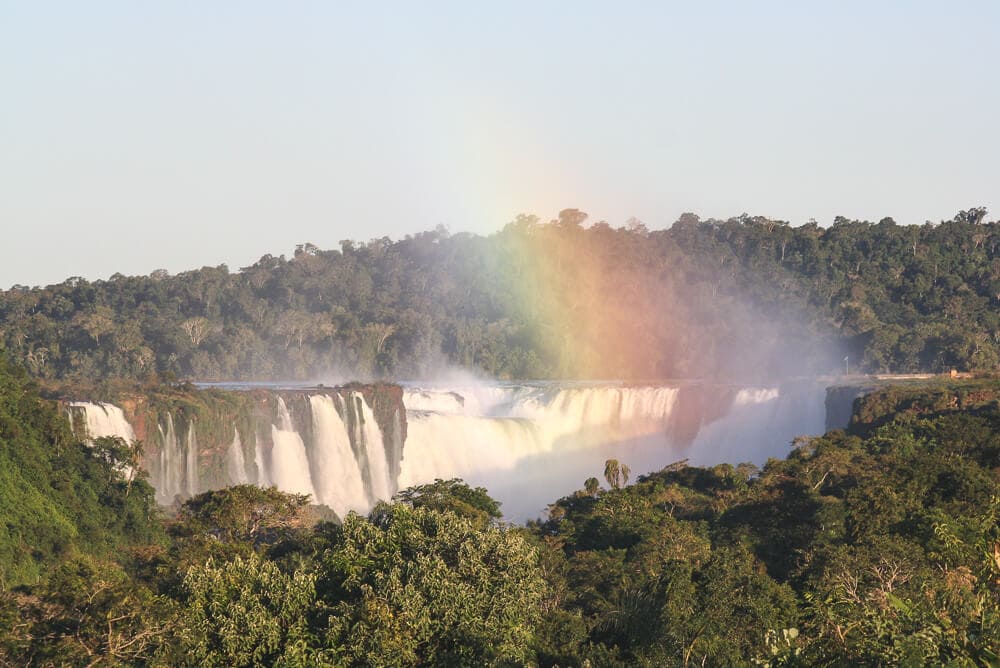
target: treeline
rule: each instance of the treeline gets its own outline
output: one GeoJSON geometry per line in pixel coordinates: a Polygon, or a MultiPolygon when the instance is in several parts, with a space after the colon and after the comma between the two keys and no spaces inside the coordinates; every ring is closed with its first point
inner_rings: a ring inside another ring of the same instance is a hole
{"type": "Polygon", "coordinates": [[[895,372],[996,369],[1000,359],[1000,224],[985,221],[986,210],[973,208],[937,225],[901,226],[888,219],[875,223],[836,219],[828,229],[811,223],[797,227],[759,216],[705,221],[686,213],[668,230],[650,231],[637,221],[618,229],[601,222],[585,227],[586,214],[570,208],[548,224],[525,215],[490,237],[432,231],[396,241],[342,242],[340,250],[322,250],[305,243],[290,258],[266,256],[235,273],[220,265],[171,276],[164,272],[92,282],[77,278],[44,288],[19,287],[0,293],[0,342],[35,375],[47,379],[182,377],[209,379],[424,377],[445,364],[477,368],[497,378],[586,378],[720,377],[741,379],[829,372],[844,368],[843,356],[849,356],[852,371],[895,372]]]}
{"type": "MultiPolygon", "coordinates": [[[[461,666],[926,665],[987,666],[1000,660],[1000,391],[994,382],[947,403],[916,390],[873,399],[854,432],[799,439],[786,460],[772,460],[760,471],[749,465],[694,468],[680,462],[630,484],[628,466],[613,460],[577,492],[552,504],[546,518],[520,528],[502,524],[501,508],[483,489],[448,480],[408,489],[364,518],[352,513],[340,523],[321,522],[305,497],[243,485],[188,499],[175,518],[158,519],[141,475],[130,483],[110,441],[91,452],[74,445],[66,462],[46,460],[52,482],[33,481],[39,512],[28,516],[7,500],[22,485],[5,459],[0,488],[6,531],[0,537],[0,665],[383,666],[461,666]],[[40,530],[46,520],[64,527],[65,538],[55,548],[40,530]],[[94,506],[71,507],[99,497],[120,505],[106,511],[94,506]],[[123,505],[142,508],[110,524],[123,505]]],[[[26,443],[20,425],[42,444],[68,451],[48,405],[17,378],[0,386],[0,406],[27,419],[0,422],[0,448],[10,458],[8,442],[26,443]]]]}

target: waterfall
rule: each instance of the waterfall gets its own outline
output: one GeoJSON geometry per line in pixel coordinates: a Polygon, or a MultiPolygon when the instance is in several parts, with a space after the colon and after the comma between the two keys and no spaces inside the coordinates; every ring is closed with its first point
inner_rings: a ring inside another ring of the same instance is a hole
{"type": "Polygon", "coordinates": [[[310,495],[315,502],[315,492],[312,481],[308,457],[302,437],[294,428],[289,412],[283,399],[279,395],[277,402],[279,413],[279,424],[272,426],[272,435],[273,449],[271,455],[271,467],[269,477],[278,488],[284,491],[310,495]]]}
{"type": "MultiPolygon", "coordinates": [[[[531,457],[573,450],[583,450],[666,432],[678,394],[678,388],[607,388],[575,388],[550,391],[544,388],[522,393],[506,407],[507,416],[499,417],[412,410],[408,414],[408,432],[399,487],[431,481],[436,477],[474,477],[483,472],[514,469],[520,461],[531,457]]],[[[428,406],[427,396],[422,396],[414,403],[419,406],[428,406]]]]}
{"type": "MultiPolygon", "coordinates": [[[[350,511],[367,512],[377,501],[390,499],[397,489],[396,479],[390,475],[390,458],[385,439],[371,409],[360,392],[349,392],[345,399],[337,395],[313,394],[308,397],[308,405],[311,416],[311,436],[308,444],[303,440],[302,431],[296,428],[284,400],[277,396],[278,423],[271,427],[272,448],[268,467],[263,468],[265,478],[282,490],[310,494],[315,502],[325,504],[342,516],[350,511]]],[[[259,456],[259,467],[264,458],[259,456]]]]}
{"type": "Polygon", "coordinates": [[[74,410],[82,412],[85,418],[85,425],[86,433],[78,436],[91,440],[104,437],[118,437],[130,444],[136,440],[135,432],[125,417],[122,409],[117,406],[107,403],[71,402],[69,406],[71,415],[74,410]]]}
{"type": "Polygon", "coordinates": [[[687,457],[694,466],[744,461],[762,465],[768,457],[786,455],[794,435],[817,434],[824,432],[825,387],[817,382],[786,386],[732,388],[728,386],[626,387],[612,385],[546,384],[492,388],[410,388],[403,398],[407,408],[408,433],[399,480],[400,488],[458,476],[471,484],[484,486],[501,502],[506,519],[521,520],[539,516],[548,503],[581,487],[587,477],[601,478],[605,460],[613,457],[630,466],[635,477],[687,457]],[[700,398],[682,411],[679,400],[681,393],[692,391],[700,398]],[[693,425],[692,438],[684,438],[682,425],[693,425]]]}
{"type": "MultiPolygon", "coordinates": [[[[85,433],[80,435],[91,445],[95,439],[107,437],[119,437],[131,446],[137,439],[134,430],[127,420],[122,409],[117,406],[108,403],[72,402],[69,405],[70,422],[72,427],[74,410],[83,413],[85,420],[85,433]]],[[[116,467],[131,480],[134,470],[130,465],[120,464],[116,467]]]]}
{"type": "Polygon", "coordinates": [[[316,485],[317,501],[330,507],[342,517],[349,510],[364,512],[370,507],[361,470],[352,450],[350,436],[333,397],[326,395],[314,395],[309,398],[312,411],[314,445],[313,450],[313,461],[316,474],[316,485]]]}
{"type": "MultiPolygon", "coordinates": [[[[237,424],[232,425],[232,439],[221,443],[200,443],[198,421],[171,410],[160,412],[153,438],[144,466],[150,470],[158,504],[168,505],[211,488],[248,482],[296,493],[309,494],[314,502],[325,504],[342,516],[351,511],[366,513],[379,500],[389,500],[396,491],[402,459],[402,410],[390,414],[385,435],[362,393],[355,391],[344,394],[310,393],[304,402],[295,402],[295,417],[280,394],[270,396],[274,420],[257,415],[252,449],[253,463],[249,468],[243,436],[237,424]]],[[[116,435],[130,442],[136,440],[135,432],[118,406],[75,401],[66,407],[71,420],[87,439],[116,435]]]]}
{"type": "Polygon", "coordinates": [[[671,387],[621,388],[577,388],[560,390],[552,397],[542,394],[527,397],[515,403],[511,408],[511,416],[527,418],[541,426],[546,441],[556,445],[548,448],[558,447],[560,440],[573,439],[572,447],[587,448],[612,440],[620,440],[662,432],[669,422],[679,390],[671,387]]]}
{"type": "Polygon", "coordinates": [[[352,392],[348,399],[356,403],[358,419],[356,425],[358,436],[358,441],[364,449],[367,463],[369,467],[369,475],[366,481],[369,493],[373,500],[388,500],[397,492],[395,480],[390,480],[388,459],[381,432],[369,407],[360,393],[352,392]]]}
{"type": "Polygon", "coordinates": [[[540,428],[529,420],[518,418],[485,418],[461,415],[451,415],[426,412],[410,412],[408,416],[408,433],[399,481],[399,488],[430,482],[437,478],[447,479],[456,477],[471,478],[481,473],[511,470],[522,460],[546,452],[546,442],[540,428]]]}
{"type": "Polygon", "coordinates": [[[183,471],[186,471],[185,458],[177,439],[172,415],[168,412],[165,417],[165,427],[162,423],[157,425],[160,442],[159,477],[153,481],[157,494],[157,501],[163,504],[172,503],[175,497],[182,494],[184,490],[182,486],[183,471]]]}
{"type": "Polygon", "coordinates": [[[534,395],[538,390],[534,387],[522,385],[477,385],[445,389],[407,388],[404,393],[404,404],[407,410],[430,411],[440,413],[485,416],[502,416],[509,413],[510,408],[518,399],[534,395]]]}
{"type": "Polygon", "coordinates": [[[690,465],[709,466],[725,462],[733,464],[748,462],[761,466],[771,457],[780,458],[787,456],[793,438],[802,435],[817,435],[825,432],[826,411],[825,406],[826,390],[824,386],[814,383],[795,383],[781,387],[759,388],[745,388],[737,392],[728,411],[722,418],[704,426],[684,454],[690,461],[690,465]]]}
{"type": "MultiPolygon", "coordinates": [[[[485,488],[502,503],[506,519],[517,521],[541,515],[548,503],[581,487],[588,477],[602,478],[605,459],[615,458],[632,468],[632,479],[686,457],[692,465],[750,462],[761,466],[770,457],[784,457],[794,436],[824,433],[826,389],[819,381],[767,386],[738,386],[703,384],[631,387],[613,383],[500,383],[452,387],[406,388],[400,409],[378,417],[359,389],[268,394],[250,424],[233,424],[217,436],[219,429],[200,431],[198,421],[181,413],[161,412],[152,436],[160,446],[147,449],[157,501],[164,505],[219,486],[250,482],[310,496],[342,516],[351,511],[366,513],[377,501],[390,499],[400,488],[456,477],[485,488]]],[[[119,407],[78,401],[68,407],[88,439],[108,435],[134,440],[136,435],[119,407]]]]}
{"type": "Polygon", "coordinates": [[[234,436],[227,451],[226,463],[226,467],[228,479],[232,484],[244,484],[250,482],[246,472],[246,467],[242,441],[238,429],[234,426],[234,436]]]}

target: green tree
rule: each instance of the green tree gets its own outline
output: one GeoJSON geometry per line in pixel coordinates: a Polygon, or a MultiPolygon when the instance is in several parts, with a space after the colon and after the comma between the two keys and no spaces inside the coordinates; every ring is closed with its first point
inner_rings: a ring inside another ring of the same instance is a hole
{"type": "Polygon", "coordinates": [[[309,618],[315,608],[315,575],[298,571],[288,576],[273,563],[252,554],[244,558],[238,556],[230,562],[218,563],[212,560],[187,572],[183,584],[186,598],[175,633],[177,643],[166,651],[166,659],[173,665],[202,666],[310,666],[326,664],[322,655],[315,652],[309,629],[309,618]]]}
{"type": "Polygon", "coordinates": [[[167,598],[155,595],[144,586],[134,581],[118,564],[78,556],[53,570],[44,585],[8,598],[14,617],[7,633],[0,631],[0,663],[8,665],[144,665],[151,662],[172,628],[175,605],[167,598]]]}
{"type": "Polygon", "coordinates": [[[424,507],[443,512],[451,512],[468,519],[479,525],[485,525],[502,517],[500,503],[490,497],[483,487],[472,488],[459,479],[442,480],[437,478],[433,483],[411,487],[397,493],[394,500],[416,508],[424,507]]]}
{"type": "Polygon", "coordinates": [[[224,542],[245,542],[254,544],[275,541],[282,532],[301,525],[300,512],[309,503],[309,496],[278,491],[275,487],[263,488],[253,485],[243,484],[202,493],[185,502],[181,508],[177,518],[177,531],[186,535],[197,534],[206,535],[224,542]]]}
{"type": "Polygon", "coordinates": [[[627,484],[631,471],[629,467],[620,463],[615,459],[610,459],[606,461],[604,475],[608,483],[612,488],[617,490],[627,484]]]}
{"type": "Polygon", "coordinates": [[[515,531],[495,526],[478,527],[467,519],[448,512],[400,504],[378,506],[368,519],[349,514],[322,561],[318,592],[330,611],[327,642],[350,665],[398,665],[465,666],[523,664],[531,658],[530,646],[540,613],[539,605],[544,587],[535,552],[515,531]]]}

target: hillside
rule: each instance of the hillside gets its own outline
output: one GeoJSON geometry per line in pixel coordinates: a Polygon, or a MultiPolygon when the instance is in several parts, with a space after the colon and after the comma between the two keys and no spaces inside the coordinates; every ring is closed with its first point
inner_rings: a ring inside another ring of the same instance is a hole
{"type": "Polygon", "coordinates": [[[888,218],[876,224],[838,218],[828,229],[812,223],[798,227],[758,216],[702,221],[688,213],[668,230],[650,231],[638,222],[616,229],[602,222],[584,228],[585,214],[570,208],[549,224],[524,215],[498,233],[487,237],[432,231],[397,241],[343,242],[339,250],[322,250],[306,243],[290,258],[266,256],[236,273],[221,265],[171,276],[163,272],[91,282],[76,278],[45,288],[16,287],[0,294],[0,337],[13,357],[41,378],[182,377],[205,379],[425,378],[448,364],[477,369],[497,378],[629,378],[710,377],[751,379],[841,371],[848,355],[851,371],[896,372],[996,369],[1000,359],[1000,224],[985,221],[985,209],[970,209],[943,223],[901,227],[888,218]]]}
{"type": "Polygon", "coordinates": [[[162,535],[153,500],[153,490],[142,477],[130,481],[118,465],[131,461],[128,452],[112,442],[101,441],[88,448],[72,436],[67,419],[54,402],[43,401],[24,371],[10,364],[0,354],[0,588],[37,581],[52,565],[79,554],[105,556],[126,545],[155,540],[162,535]]]}

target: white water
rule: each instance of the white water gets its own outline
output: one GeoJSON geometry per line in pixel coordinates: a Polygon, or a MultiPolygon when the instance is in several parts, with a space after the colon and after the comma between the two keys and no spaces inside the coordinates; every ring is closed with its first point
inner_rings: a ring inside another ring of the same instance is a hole
{"type": "Polygon", "coordinates": [[[273,447],[271,457],[271,468],[269,477],[278,488],[283,491],[309,495],[315,497],[305,445],[301,436],[293,427],[290,415],[282,398],[278,397],[279,425],[272,425],[272,437],[273,447]]]}
{"type": "Polygon", "coordinates": [[[316,473],[316,485],[317,501],[330,507],[342,517],[349,511],[364,512],[370,507],[361,470],[353,452],[347,428],[338,410],[333,397],[326,395],[314,395],[309,398],[312,411],[313,433],[316,444],[313,455],[314,469],[316,473]]]}
{"type": "MultiPolygon", "coordinates": [[[[603,450],[606,445],[666,431],[678,392],[677,388],[579,388],[556,390],[538,388],[531,392],[523,391],[506,407],[508,417],[487,417],[444,411],[408,410],[408,432],[399,484],[400,488],[431,481],[436,477],[444,478],[457,477],[476,479],[489,472],[514,470],[524,459],[546,455],[593,449],[603,450]]],[[[427,392],[407,393],[404,399],[409,409],[412,394],[420,397],[416,405],[428,406],[427,392]]],[[[452,407],[448,399],[453,393],[439,393],[446,408],[452,407]]],[[[502,404],[496,403],[491,407],[494,411],[502,404]]]]}
{"type": "MultiPolygon", "coordinates": [[[[517,521],[542,515],[547,504],[582,487],[588,477],[603,479],[604,461],[612,457],[631,467],[633,479],[687,457],[692,465],[751,462],[761,466],[770,457],[784,457],[794,436],[823,433],[825,426],[825,386],[815,382],[781,387],[703,388],[705,400],[684,403],[682,396],[690,387],[629,387],[574,384],[495,385],[405,390],[408,430],[398,480],[391,470],[399,458],[392,434],[383,435],[361,394],[311,394],[306,403],[296,403],[294,420],[281,396],[276,397],[276,422],[259,421],[255,433],[241,434],[234,424],[232,441],[220,448],[222,478],[199,480],[199,463],[212,469],[209,461],[200,462],[196,423],[176,424],[169,413],[158,424],[159,452],[152,469],[159,503],[172,503],[176,495],[189,496],[213,485],[250,482],[308,495],[342,515],[350,511],[367,512],[377,500],[390,498],[399,488],[455,477],[486,487],[502,504],[506,520],[517,521]],[[249,466],[245,458],[252,450],[254,460],[249,466]]],[[[85,411],[88,437],[119,436],[130,441],[136,437],[121,410],[113,405],[72,403],[72,408],[85,411]]]]}
{"type": "Polygon", "coordinates": [[[542,515],[547,504],[582,487],[587,477],[602,479],[605,460],[615,458],[632,468],[632,479],[687,457],[692,465],[749,462],[761,465],[771,456],[784,456],[794,435],[823,433],[825,416],[825,386],[811,383],[787,388],[769,387],[716,390],[732,403],[719,420],[697,422],[694,441],[682,442],[671,436],[680,417],[675,412],[681,387],[652,387],[580,386],[561,388],[549,385],[411,389],[404,394],[409,428],[398,487],[427,483],[439,478],[461,477],[471,484],[484,486],[503,504],[505,519],[519,521],[542,515]]]}
{"type": "MultiPolygon", "coordinates": [[[[94,439],[108,437],[117,437],[123,439],[127,444],[131,444],[137,440],[134,430],[125,417],[124,413],[120,407],[108,403],[70,402],[71,425],[73,408],[83,411],[86,424],[86,434],[81,435],[92,445],[94,439]]],[[[131,466],[121,463],[118,467],[130,480],[133,476],[134,470],[131,466]]]]}
{"type": "Polygon", "coordinates": [[[391,480],[389,474],[388,459],[382,435],[370,408],[359,393],[351,393],[349,399],[355,402],[360,420],[357,426],[360,437],[354,442],[363,444],[370,471],[370,478],[369,491],[376,501],[390,499],[397,489],[395,481],[391,480]]]}
{"type": "Polygon", "coordinates": [[[82,410],[85,416],[87,434],[79,435],[90,440],[106,437],[118,437],[130,444],[137,439],[132,427],[126,419],[120,407],[107,403],[71,402],[70,407],[82,410]]]}
{"type": "MultiPolygon", "coordinates": [[[[311,430],[303,430],[304,425],[295,425],[287,404],[277,395],[275,424],[258,423],[258,428],[270,431],[269,440],[251,432],[253,463],[248,472],[243,435],[234,424],[232,440],[222,449],[221,474],[204,482],[200,478],[201,465],[214,467],[211,461],[201,461],[197,424],[194,420],[177,422],[173,413],[165,413],[157,426],[158,447],[152,459],[146,461],[159,504],[170,505],[177,497],[188,498],[213,486],[251,482],[264,486],[274,485],[284,491],[311,495],[313,501],[329,506],[341,516],[350,511],[365,513],[378,501],[390,499],[397,489],[397,482],[390,470],[393,461],[398,461],[400,444],[392,443],[393,435],[384,438],[371,410],[361,393],[353,392],[342,399],[340,395],[314,394],[307,398],[311,430]],[[304,441],[304,433],[311,434],[309,442],[304,441]]],[[[83,437],[89,440],[107,436],[118,436],[129,442],[136,440],[135,432],[118,406],[75,401],[69,405],[69,412],[82,414],[83,437]]],[[[212,457],[211,448],[204,453],[206,458],[212,457]]]]}
{"type": "Polygon", "coordinates": [[[684,453],[692,466],[709,466],[725,462],[733,464],[748,462],[761,466],[770,458],[783,458],[789,454],[791,441],[797,436],[822,434],[825,430],[826,411],[825,407],[826,389],[821,384],[801,383],[785,388],[752,388],[740,390],[736,395],[728,412],[723,418],[702,427],[694,441],[684,453]]]}
{"type": "Polygon", "coordinates": [[[541,390],[537,387],[508,385],[476,385],[474,386],[460,386],[453,389],[433,388],[409,388],[404,391],[404,403],[407,410],[431,411],[439,413],[481,416],[502,416],[509,413],[510,409],[519,399],[532,396],[541,390]]]}
{"type": "Polygon", "coordinates": [[[234,427],[234,437],[227,451],[227,457],[226,461],[228,478],[232,484],[244,484],[250,482],[246,472],[245,457],[243,451],[243,444],[238,429],[234,427]]]}
{"type": "Polygon", "coordinates": [[[177,439],[172,414],[166,413],[166,425],[158,424],[157,427],[160,439],[159,476],[153,483],[157,493],[157,501],[162,504],[170,504],[177,495],[182,495],[185,490],[183,485],[187,467],[185,456],[181,449],[177,439]]]}

